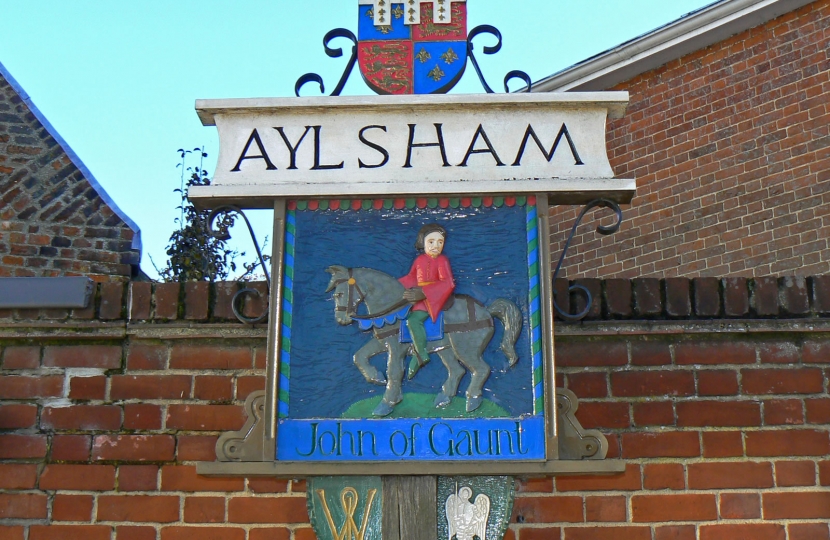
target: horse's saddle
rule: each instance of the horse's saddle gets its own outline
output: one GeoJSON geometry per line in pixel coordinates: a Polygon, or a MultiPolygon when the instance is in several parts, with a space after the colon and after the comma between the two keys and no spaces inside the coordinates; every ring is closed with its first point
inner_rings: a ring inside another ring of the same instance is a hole
{"type": "MultiPolygon", "coordinates": [[[[441,311],[435,322],[429,317],[425,320],[424,324],[425,332],[426,330],[427,341],[434,341],[443,339],[444,335],[444,311],[441,311]]],[[[399,342],[403,343],[412,343],[412,337],[406,323],[403,320],[400,326],[399,342]]]]}

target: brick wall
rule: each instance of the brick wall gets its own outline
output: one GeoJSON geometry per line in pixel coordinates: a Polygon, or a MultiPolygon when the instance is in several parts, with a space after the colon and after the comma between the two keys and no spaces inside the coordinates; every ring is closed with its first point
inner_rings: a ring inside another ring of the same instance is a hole
{"type": "MultiPolygon", "coordinates": [[[[624,119],[609,121],[607,137],[612,166],[619,177],[638,179],[637,195],[629,208],[624,206],[625,222],[619,234],[601,238],[593,232],[596,222],[581,226],[563,275],[569,277],[628,277],[810,275],[830,272],[830,111],[827,107],[830,83],[830,0],[820,0],[710,47],[688,55],[613,88],[630,92],[630,104],[624,119]]],[[[559,252],[578,209],[556,209],[554,254],[559,252]]]]}
{"type": "Polygon", "coordinates": [[[131,247],[135,232],[112,210],[47,129],[37,118],[0,72],[0,277],[15,276],[41,276],[86,275],[99,280],[125,279],[137,275],[140,253],[131,247]]]}
{"type": "MultiPolygon", "coordinates": [[[[603,430],[610,442],[609,457],[626,460],[625,474],[599,477],[567,477],[522,480],[508,536],[512,540],[829,540],[830,506],[830,276],[808,278],[617,280],[581,282],[597,291],[590,320],[579,324],[558,323],[556,341],[559,384],[573,390],[581,400],[577,416],[585,427],[603,430]]],[[[242,402],[250,392],[264,388],[265,330],[235,323],[228,304],[238,284],[99,284],[94,305],[85,311],[0,311],[0,540],[174,540],[198,537],[208,540],[312,540],[305,504],[305,482],[258,478],[208,478],[195,475],[196,461],[214,460],[214,445],[219,432],[238,429],[243,425],[242,402]]],[[[245,305],[248,315],[258,315],[263,304],[245,305]]]]}

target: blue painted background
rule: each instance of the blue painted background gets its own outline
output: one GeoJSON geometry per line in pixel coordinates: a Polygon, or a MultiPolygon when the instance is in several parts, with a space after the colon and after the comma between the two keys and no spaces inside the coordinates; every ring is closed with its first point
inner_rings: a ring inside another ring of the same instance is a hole
{"type": "MultiPolygon", "coordinates": [[[[331,265],[374,268],[399,278],[408,272],[417,253],[413,246],[419,229],[425,223],[438,222],[448,230],[448,236],[444,252],[450,260],[456,283],[456,293],[468,294],[488,305],[498,297],[507,298],[518,305],[523,315],[523,328],[516,347],[520,360],[509,372],[506,358],[498,349],[503,331],[500,321],[495,321],[496,332],[483,357],[494,369],[485,385],[484,397],[504,408],[513,416],[532,414],[532,373],[529,331],[526,207],[496,208],[305,211],[296,211],[296,238],[289,419],[338,418],[355,402],[383,393],[384,388],[367,383],[352,362],[352,355],[372,337],[358,330],[357,325],[341,326],[334,321],[334,300],[325,291],[331,276],[324,270],[331,265]]],[[[437,394],[448,373],[436,354],[411,382],[404,379],[403,392],[437,394]]],[[[386,368],[386,354],[373,357],[372,363],[384,373],[386,368]]],[[[459,397],[463,395],[470,380],[467,373],[459,386],[459,397]]]]}

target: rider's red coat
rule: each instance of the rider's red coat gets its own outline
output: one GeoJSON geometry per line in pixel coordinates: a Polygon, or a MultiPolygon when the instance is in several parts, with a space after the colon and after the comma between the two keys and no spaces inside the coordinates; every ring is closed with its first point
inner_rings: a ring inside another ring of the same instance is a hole
{"type": "Polygon", "coordinates": [[[405,288],[420,287],[427,298],[414,304],[413,311],[427,311],[434,322],[453,291],[455,285],[449,261],[446,256],[440,255],[434,259],[426,254],[421,254],[415,260],[409,273],[398,280],[405,288]]]}

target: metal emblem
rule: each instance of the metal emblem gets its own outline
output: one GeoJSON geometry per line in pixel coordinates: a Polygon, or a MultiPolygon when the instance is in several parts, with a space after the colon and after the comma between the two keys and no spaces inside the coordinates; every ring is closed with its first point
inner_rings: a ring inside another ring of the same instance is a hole
{"type": "Polygon", "coordinates": [[[446,93],[457,84],[465,70],[466,62],[458,60],[467,56],[467,23],[466,0],[408,0],[394,3],[389,0],[359,0],[358,11],[358,64],[366,84],[379,94],[425,94],[446,93]]]}
{"type": "Polygon", "coordinates": [[[462,487],[459,491],[456,484],[457,492],[449,496],[445,504],[446,516],[448,524],[448,540],[452,540],[454,535],[459,540],[472,540],[475,535],[481,540],[486,540],[486,531],[490,508],[490,498],[484,494],[479,494],[475,499],[474,503],[469,502],[473,493],[471,487],[462,487]]]}

